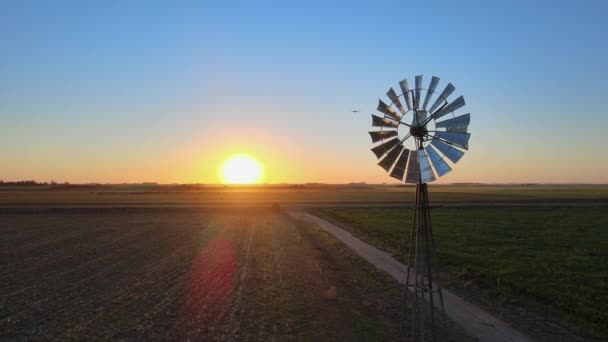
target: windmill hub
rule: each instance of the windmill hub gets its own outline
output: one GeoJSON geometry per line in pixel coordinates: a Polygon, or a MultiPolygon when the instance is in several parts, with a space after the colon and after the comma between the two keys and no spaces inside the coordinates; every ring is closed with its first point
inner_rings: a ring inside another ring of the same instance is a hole
{"type": "Polygon", "coordinates": [[[415,137],[419,138],[423,138],[424,137],[428,134],[428,129],[427,131],[426,125],[422,126],[420,125],[416,125],[418,126],[412,126],[410,129],[410,134],[415,137]]]}

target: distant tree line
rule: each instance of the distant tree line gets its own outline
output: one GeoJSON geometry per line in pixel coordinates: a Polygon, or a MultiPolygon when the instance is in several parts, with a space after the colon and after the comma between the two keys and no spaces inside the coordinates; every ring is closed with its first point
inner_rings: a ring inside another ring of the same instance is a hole
{"type": "Polygon", "coordinates": [[[6,181],[0,180],[0,186],[45,186],[64,185],[68,185],[71,183],[67,182],[59,183],[54,181],[48,182],[38,182],[33,180],[11,181],[6,181]]]}

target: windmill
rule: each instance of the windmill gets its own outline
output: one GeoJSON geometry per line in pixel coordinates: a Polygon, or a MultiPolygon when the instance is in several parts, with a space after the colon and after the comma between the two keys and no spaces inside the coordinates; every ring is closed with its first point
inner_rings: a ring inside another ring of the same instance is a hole
{"type": "Polygon", "coordinates": [[[416,184],[415,209],[407,262],[404,301],[404,312],[409,309],[411,322],[409,335],[411,340],[436,339],[436,328],[439,318],[445,323],[445,316],[441,288],[438,283],[438,275],[436,251],[431,221],[427,183],[437,180],[435,174],[440,178],[452,170],[450,164],[456,164],[468,149],[470,135],[467,131],[470,120],[470,114],[456,115],[456,111],[461,109],[466,104],[462,95],[449,103],[448,98],[456,89],[450,82],[440,93],[436,92],[440,78],[433,76],[427,89],[422,87],[423,77],[416,75],[414,89],[410,89],[406,78],[399,82],[400,95],[391,87],[386,94],[390,104],[380,100],[377,109],[383,116],[372,115],[372,126],[379,127],[379,131],[369,132],[372,142],[377,145],[371,149],[379,161],[379,165],[388,172],[390,176],[406,183],[416,184]],[[435,314],[435,308],[441,309],[441,316],[435,314]],[[431,329],[425,338],[427,327],[431,329]],[[430,102],[434,98],[432,105],[427,109],[430,102]]]}

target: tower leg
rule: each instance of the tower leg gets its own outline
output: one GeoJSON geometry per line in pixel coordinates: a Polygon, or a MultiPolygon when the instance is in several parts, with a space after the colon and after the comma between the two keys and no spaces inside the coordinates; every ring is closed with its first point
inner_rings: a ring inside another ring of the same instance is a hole
{"type": "Polygon", "coordinates": [[[417,184],[413,224],[409,246],[406,270],[406,278],[403,297],[404,305],[404,317],[408,312],[410,316],[402,320],[400,332],[402,337],[405,337],[404,323],[409,320],[409,341],[437,341],[440,330],[438,332],[439,321],[445,322],[445,317],[443,299],[441,288],[438,283],[438,264],[431,222],[427,184],[417,184]],[[436,314],[436,309],[441,312],[440,316],[436,314]]]}

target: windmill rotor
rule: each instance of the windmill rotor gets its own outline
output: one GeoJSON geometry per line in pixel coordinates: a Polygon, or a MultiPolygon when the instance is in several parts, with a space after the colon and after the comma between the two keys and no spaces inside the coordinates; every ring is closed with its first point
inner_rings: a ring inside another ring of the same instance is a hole
{"type": "Polygon", "coordinates": [[[432,76],[427,88],[424,88],[422,75],[417,75],[414,81],[414,88],[410,89],[407,78],[399,82],[400,95],[392,86],[386,93],[388,100],[379,99],[377,109],[381,116],[372,114],[372,126],[381,129],[369,132],[373,144],[379,144],[371,149],[379,160],[378,165],[387,171],[390,176],[406,183],[418,184],[431,182],[451,171],[454,164],[458,162],[468,149],[470,134],[467,129],[470,122],[470,114],[456,114],[466,105],[463,95],[450,101],[450,97],[456,89],[450,82],[440,91],[438,91],[440,77],[432,76]],[[417,155],[412,158],[410,151],[416,151],[417,155]],[[419,178],[413,172],[420,172],[419,178]],[[410,142],[410,146],[406,146],[406,142],[410,142]]]}

